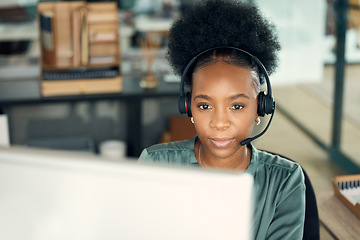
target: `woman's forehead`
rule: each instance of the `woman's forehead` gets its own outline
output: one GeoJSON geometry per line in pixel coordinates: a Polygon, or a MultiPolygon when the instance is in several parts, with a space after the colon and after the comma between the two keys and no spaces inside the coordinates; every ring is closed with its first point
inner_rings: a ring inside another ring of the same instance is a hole
{"type": "Polygon", "coordinates": [[[201,69],[193,74],[193,93],[204,94],[208,93],[212,95],[216,94],[229,95],[243,94],[252,95],[252,93],[255,89],[253,82],[252,75],[250,70],[246,68],[235,66],[220,62],[201,69]]]}
{"type": "Polygon", "coordinates": [[[235,80],[234,83],[235,84],[238,82],[252,82],[252,76],[251,69],[246,68],[229,64],[222,62],[217,62],[217,63],[206,66],[193,73],[193,84],[197,82],[199,84],[203,84],[208,82],[212,82],[220,84],[223,80],[235,80]]]}

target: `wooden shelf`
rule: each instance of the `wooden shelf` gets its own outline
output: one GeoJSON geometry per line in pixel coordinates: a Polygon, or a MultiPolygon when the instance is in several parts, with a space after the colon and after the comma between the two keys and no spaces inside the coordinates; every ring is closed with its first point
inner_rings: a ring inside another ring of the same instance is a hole
{"type": "MultiPolygon", "coordinates": [[[[86,70],[96,71],[96,68],[113,67],[120,69],[120,48],[119,39],[118,10],[115,2],[88,3],[84,1],[77,1],[73,2],[40,2],[38,5],[39,30],[41,50],[41,58],[40,62],[42,71],[68,71],[70,73],[79,68],[86,70]]],[[[41,86],[43,96],[92,93],[103,93],[108,91],[115,92],[122,91],[120,71],[118,71],[119,75],[115,79],[98,79],[92,81],[89,79],[73,79],[64,81],[53,79],[51,82],[42,80],[41,86]]]]}

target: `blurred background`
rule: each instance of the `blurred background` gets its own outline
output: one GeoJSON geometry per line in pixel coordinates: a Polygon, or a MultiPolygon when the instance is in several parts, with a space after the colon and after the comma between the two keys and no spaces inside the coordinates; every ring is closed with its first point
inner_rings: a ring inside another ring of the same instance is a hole
{"type": "MultiPolygon", "coordinates": [[[[277,109],[274,119],[269,131],[255,142],[255,146],[285,155],[301,163],[315,183],[315,191],[324,191],[331,188],[330,180],[333,176],[344,173],[358,173],[360,168],[360,98],[358,92],[360,88],[360,14],[358,1],[325,0],[321,1],[296,1],[282,0],[276,1],[254,0],[249,2],[257,5],[270,21],[276,25],[282,48],[280,52],[280,64],[277,71],[271,78],[277,109]]],[[[0,4],[0,111],[7,116],[9,144],[58,148],[99,153],[101,143],[110,140],[117,140],[129,145],[128,119],[127,115],[131,109],[128,104],[113,97],[94,99],[90,98],[82,100],[41,101],[39,82],[41,71],[39,63],[40,50],[39,37],[39,24],[37,14],[37,0],[2,0],[0,4]]],[[[163,141],[176,139],[178,133],[172,133],[170,129],[187,128],[188,119],[179,118],[177,107],[177,96],[179,77],[174,75],[166,60],[167,32],[172,22],[196,2],[191,0],[118,0],[119,37],[121,62],[121,74],[123,78],[132,78],[137,84],[146,70],[140,39],[152,32],[159,33],[160,43],[156,52],[153,68],[160,85],[166,85],[171,94],[141,99],[140,106],[140,118],[141,130],[137,146],[128,155],[136,158],[142,148],[163,141]]],[[[149,94],[143,88],[139,94],[149,94]]],[[[264,119],[262,127],[267,123],[264,119]]],[[[194,133],[189,129],[189,135],[194,133]]]]}
{"type": "MultiPolygon", "coordinates": [[[[102,143],[115,140],[128,146],[127,156],[137,158],[142,148],[161,142],[184,138],[194,134],[188,119],[178,116],[177,99],[179,76],[174,75],[166,59],[167,33],[171,23],[197,1],[191,0],[118,0],[119,40],[121,61],[120,66],[123,79],[132,79],[141,103],[131,105],[131,100],[121,101],[121,94],[129,95],[124,84],[124,92],[116,94],[95,98],[74,99],[70,97],[60,97],[48,100],[41,96],[40,83],[41,68],[39,62],[40,51],[39,36],[39,23],[37,13],[38,0],[2,0],[0,4],[0,114],[7,117],[0,134],[5,135],[10,145],[22,145],[90,152],[97,155],[100,151],[102,143]],[[160,40],[153,64],[153,70],[158,80],[157,88],[150,90],[144,89],[139,82],[147,69],[142,46],[138,41],[148,34],[155,32],[160,40]],[[138,138],[131,140],[133,132],[129,131],[129,115],[135,108],[139,113],[134,120],[141,126],[141,131],[137,132],[138,138]]],[[[316,1],[308,0],[299,1],[281,0],[276,1],[254,0],[249,2],[258,6],[268,19],[276,25],[282,48],[280,52],[280,64],[276,73],[270,77],[277,106],[277,110],[269,131],[254,143],[256,147],[285,155],[300,163],[312,179],[316,193],[332,190],[330,180],[337,175],[348,173],[359,173],[360,165],[360,97],[358,93],[360,89],[360,20],[359,1],[329,0],[316,1]]],[[[267,122],[265,118],[260,127],[264,127],[267,122]]],[[[324,240],[327,233],[322,234],[324,240]]]]}

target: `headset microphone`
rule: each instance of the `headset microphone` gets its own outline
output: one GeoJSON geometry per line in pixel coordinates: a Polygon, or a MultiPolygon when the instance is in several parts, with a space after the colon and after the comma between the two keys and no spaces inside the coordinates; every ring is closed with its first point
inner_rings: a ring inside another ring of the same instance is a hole
{"type": "Polygon", "coordinates": [[[265,78],[267,89],[267,95],[262,90],[258,96],[258,107],[257,111],[258,115],[262,117],[268,114],[272,114],[265,129],[254,137],[247,138],[240,143],[242,146],[248,144],[252,141],[263,135],[268,129],[273,117],[275,109],[275,102],[272,96],[272,92],[271,87],[270,80],[266,69],[259,59],[254,56],[248,52],[242,49],[230,46],[220,46],[207,49],[194,57],[187,65],[181,77],[180,87],[179,105],[179,112],[182,114],[186,114],[190,117],[192,117],[191,108],[191,92],[185,92],[185,84],[188,78],[189,78],[190,70],[193,66],[194,62],[203,54],[210,51],[217,49],[233,49],[241,52],[247,55],[257,64],[260,73],[261,70],[265,78]]]}

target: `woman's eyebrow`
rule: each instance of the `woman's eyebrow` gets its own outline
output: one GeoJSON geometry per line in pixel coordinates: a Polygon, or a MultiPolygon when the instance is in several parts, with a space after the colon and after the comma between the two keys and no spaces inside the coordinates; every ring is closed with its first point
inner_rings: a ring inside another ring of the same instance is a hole
{"type": "MultiPolygon", "coordinates": [[[[250,97],[248,95],[240,93],[241,94],[236,94],[229,97],[229,99],[233,100],[244,97],[245,98],[250,99],[250,97]]],[[[195,100],[198,98],[206,99],[207,100],[211,99],[211,97],[207,95],[203,94],[200,94],[194,97],[194,101],[195,100]]]]}
{"type": "Polygon", "coordinates": [[[248,95],[240,93],[241,94],[236,94],[229,97],[229,99],[233,99],[232,100],[243,97],[249,99],[251,98],[248,96],[248,95]]]}
{"type": "Polygon", "coordinates": [[[198,98],[202,98],[207,100],[211,99],[211,97],[207,95],[201,94],[200,94],[196,96],[195,95],[194,100],[198,98]]]}

